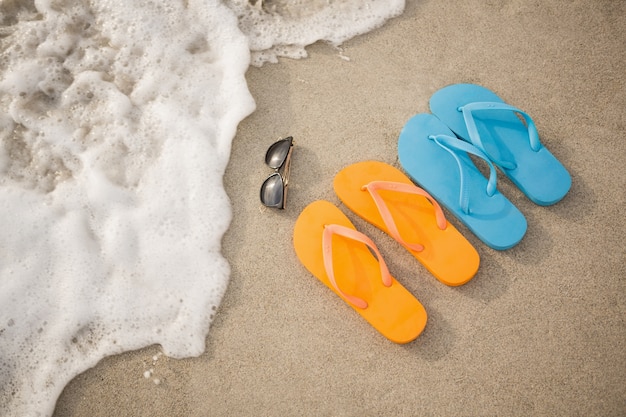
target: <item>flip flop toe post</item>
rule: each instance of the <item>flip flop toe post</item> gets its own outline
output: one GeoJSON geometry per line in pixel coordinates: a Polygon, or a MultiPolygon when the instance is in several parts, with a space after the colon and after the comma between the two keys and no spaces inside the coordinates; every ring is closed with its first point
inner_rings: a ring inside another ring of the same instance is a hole
{"type": "Polygon", "coordinates": [[[417,338],[425,327],[427,319],[426,311],[420,302],[394,278],[390,274],[385,263],[373,242],[368,237],[357,231],[347,217],[331,203],[326,201],[316,201],[307,206],[302,212],[295,223],[293,241],[296,254],[305,268],[343,300],[385,337],[396,343],[407,343],[417,338]]]}

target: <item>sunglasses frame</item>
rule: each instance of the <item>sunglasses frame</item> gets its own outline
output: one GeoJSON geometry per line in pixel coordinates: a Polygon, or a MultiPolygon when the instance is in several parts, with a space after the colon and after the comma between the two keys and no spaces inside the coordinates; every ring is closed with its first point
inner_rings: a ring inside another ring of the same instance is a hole
{"type": "Polygon", "coordinates": [[[267,207],[282,209],[286,208],[286,203],[289,180],[291,158],[294,146],[293,137],[289,136],[273,143],[266,152],[265,161],[268,166],[275,171],[267,177],[261,185],[260,194],[261,203],[267,207]],[[282,190],[279,201],[275,203],[268,201],[264,196],[267,189],[280,186],[282,190]],[[279,165],[272,163],[273,153],[282,150],[283,143],[288,143],[288,149],[279,165]]]}

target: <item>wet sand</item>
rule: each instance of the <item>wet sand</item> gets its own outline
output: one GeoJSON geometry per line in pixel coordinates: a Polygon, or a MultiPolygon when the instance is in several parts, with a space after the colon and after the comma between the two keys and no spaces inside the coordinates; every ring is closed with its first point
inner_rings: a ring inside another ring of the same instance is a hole
{"type": "Polygon", "coordinates": [[[233,268],[230,284],[207,339],[207,350],[201,357],[181,360],[160,356],[158,346],[105,359],[99,365],[74,379],[59,398],[55,416],[467,416],[618,416],[626,414],[626,257],[624,207],[626,196],[626,47],[626,3],[615,1],[479,1],[431,0],[408,2],[405,13],[375,31],[347,42],[340,50],[324,44],[312,45],[309,59],[249,69],[247,77],[258,110],[240,124],[224,181],[233,206],[233,222],[223,241],[223,252],[233,268]],[[428,99],[439,87],[458,82],[478,83],[491,89],[506,101],[527,111],[535,120],[543,143],[570,171],[574,183],[569,194],[555,206],[537,207],[501,175],[498,188],[525,214],[529,231],[519,245],[502,253],[488,248],[450,216],[452,221],[478,249],[482,264],[474,280],[456,289],[441,284],[390,237],[366,223],[341,204],[331,188],[334,175],[348,164],[373,158],[399,167],[396,140],[405,122],[415,113],[428,112],[428,99]],[[422,302],[429,314],[427,328],[416,341],[402,346],[389,342],[303,268],[292,249],[292,229],[297,216],[307,203],[323,198],[337,204],[351,220],[377,243],[394,276],[422,302]],[[261,208],[257,190],[270,171],[262,160],[266,149],[276,138],[291,135],[295,138],[288,206],[284,211],[261,208]]]}

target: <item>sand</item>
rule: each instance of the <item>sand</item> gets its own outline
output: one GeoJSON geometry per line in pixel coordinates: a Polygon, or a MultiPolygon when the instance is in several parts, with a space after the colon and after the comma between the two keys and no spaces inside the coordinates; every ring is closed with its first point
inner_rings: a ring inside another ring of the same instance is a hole
{"type": "Polygon", "coordinates": [[[230,284],[209,334],[206,352],[199,358],[176,360],[160,355],[158,346],[109,358],[70,382],[58,402],[55,416],[519,416],[621,416],[626,414],[626,223],[623,212],[626,194],[626,1],[482,1],[430,0],[408,2],[405,13],[379,29],[345,43],[340,50],[325,44],[312,45],[308,60],[288,60],[247,71],[249,87],[257,102],[257,111],[240,124],[224,181],[233,206],[233,222],[223,241],[223,252],[233,268],[230,284]],[[452,219],[479,251],[482,264],[476,277],[463,287],[451,288],[439,283],[413,257],[388,236],[363,221],[341,204],[331,188],[334,175],[346,165],[371,158],[397,166],[397,138],[404,123],[414,114],[428,111],[428,99],[435,90],[457,81],[484,85],[533,116],[543,142],[569,170],[574,184],[565,199],[550,208],[534,205],[501,175],[500,189],[528,217],[528,233],[518,247],[502,252],[491,250],[452,219]],[[291,240],[294,221],[307,203],[323,198],[337,204],[358,228],[377,242],[393,274],[425,305],[430,317],[426,328],[418,340],[403,346],[390,343],[304,269],[295,256],[291,240]],[[277,137],[293,135],[296,141],[287,210],[262,209],[257,189],[270,171],[262,161],[266,149],[277,137]]]}

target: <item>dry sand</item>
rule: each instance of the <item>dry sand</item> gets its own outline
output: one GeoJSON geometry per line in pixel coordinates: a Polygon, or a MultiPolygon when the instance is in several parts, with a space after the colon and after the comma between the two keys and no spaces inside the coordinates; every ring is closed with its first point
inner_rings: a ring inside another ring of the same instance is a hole
{"type": "Polygon", "coordinates": [[[626,183],[626,2],[611,0],[486,1],[428,0],[408,2],[405,13],[380,29],[346,43],[340,51],[322,43],[309,48],[310,58],[249,69],[248,82],[259,109],[240,124],[224,181],[235,213],[222,250],[233,267],[230,285],[208,337],[206,353],[198,358],[175,360],[160,356],[158,346],[109,358],[73,380],[59,399],[55,416],[551,416],[626,416],[626,256],[624,211],[626,183]],[[566,198],[551,208],[535,206],[504,178],[499,188],[528,217],[528,233],[518,247],[502,252],[491,250],[459,225],[481,255],[482,264],[476,277],[464,287],[449,288],[435,280],[415,259],[388,236],[362,221],[340,204],[332,189],[332,178],[344,165],[373,158],[397,166],[397,137],[403,125],[414,113],[427,112],[429,96],[445,84],[468,82],[482,84],[533,116],[544,144],[569,168],[574,184],[566,198]],[[340,206],[358,228],[377,242],[394,276],[419,298],[429,313],[427,328],[415,342],[400,347],[386,340],[302,267],[295,256],[290,235],[299,212],[315,199],[326,199],[340,206]],[[257,189],[270,171],[263,163],[264,151],[277,137],[291,135],[296,139],[288,206],[284,211],[261,209],[257,189]]]}

